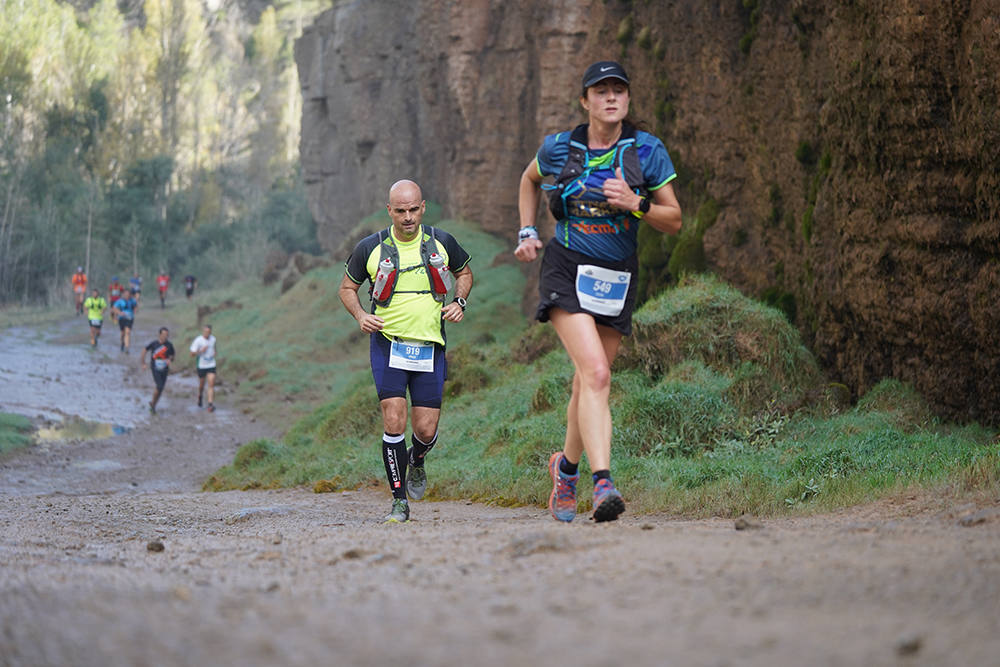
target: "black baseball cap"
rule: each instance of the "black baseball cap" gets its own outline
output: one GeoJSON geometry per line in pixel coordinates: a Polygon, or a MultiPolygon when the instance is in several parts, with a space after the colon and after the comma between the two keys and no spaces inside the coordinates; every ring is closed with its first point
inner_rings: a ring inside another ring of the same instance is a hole
{"type": "Polygon", "coordinates": [[[600,61],[592,64],[587,68],[583,76],[582,84],[584,90],[605,79],[612,78],[618,79],[629,85],[629,78],[623,67],[619,63],[612,61],[600,61]]]}

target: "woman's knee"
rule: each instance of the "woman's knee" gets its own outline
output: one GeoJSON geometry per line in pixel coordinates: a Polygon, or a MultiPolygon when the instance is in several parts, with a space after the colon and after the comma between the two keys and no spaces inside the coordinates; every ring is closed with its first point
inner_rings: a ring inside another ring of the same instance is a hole
{"type": "Polygon", "coordinates": [[[611,372],[610,367],[604,360],[593,360],[590,364],[583,368],[578,369],[576,386],[581,389],[585,389],[595,392],[609,390],[611,382],[611,372]]]}

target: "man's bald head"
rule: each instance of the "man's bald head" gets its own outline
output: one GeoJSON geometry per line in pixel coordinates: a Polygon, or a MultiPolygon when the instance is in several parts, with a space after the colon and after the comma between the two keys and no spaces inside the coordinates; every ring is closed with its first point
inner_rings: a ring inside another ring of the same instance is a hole
{"type": "Polygon", "coordinates": [[[389,203],[391,206],[394,201],[420,201],[423,199],[420,187],[413,180],[404,179],[396,182],[389,188],[389,203]]]}

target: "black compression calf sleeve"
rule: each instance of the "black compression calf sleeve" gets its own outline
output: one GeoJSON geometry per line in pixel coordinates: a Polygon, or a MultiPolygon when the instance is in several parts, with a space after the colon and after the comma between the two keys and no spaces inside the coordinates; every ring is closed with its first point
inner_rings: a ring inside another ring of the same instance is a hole
{"type": "Polygon", "coordinates": [[[423,443],[414,432],[412,435],[412,440],[413,446],[412,457],[415,465],[422,466],[424,462],[424,458],[431,449],[436,444],[438,437],[437,431],[428,443],[423,443]]]}
{"type": "Polygon", "coordinates": [[[406,499],[405,482],[407,459],[405,435],[384,433],[382,444],[382,452],[387,478],[394,498],[406,499]]]}

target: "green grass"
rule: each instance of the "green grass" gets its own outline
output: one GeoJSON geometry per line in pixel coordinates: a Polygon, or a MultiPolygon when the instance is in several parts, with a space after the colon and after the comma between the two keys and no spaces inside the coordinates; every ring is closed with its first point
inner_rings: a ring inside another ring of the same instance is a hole
{"type": "Polygon", "coordinates": [[[35,327],[54,324],[68,317],[74,312],[72,302],[67,301],[66,304],[47,306],[25,306],[10,304],[0,304],[0,330],[12,327],[35,327]]]}
{"type": "MultiPolygon", "coordinates": [[[[941,424],[913,388],[892,380],[883,381],[854,405],[845,400],[842,386],[825,383],[817,364],[780,311],[747,298],[712,276],[691,276],[649,302],[635,315],[635,331],[616,363],[611,398],[614,423],[612,471],[633,512],[661,511],[692,516],[770,515],[825,510],[867,502],[916,487],[1000,493],[1000,447],[996,432],[976,425],[941,424]]],[[[469,499],[503,505],[544,504],[550,488],[544,466],[550,453],[561,448],[572,369],[549,325],[529,325],[516,308],[524,284],[519,272],[504,263],[490,269],[490,258],[508,250],[494,240],[460,229],[459,238],[474,247],[476,282],[466,324],[449,328],[449,376],[438,444],[430,460],[428,499],[469,499]]],[[[280,441],[260,440],[242,446],[233,462],[210,478],[206,489],[249,488],[307,485],[326,491],[384,484],[380,451],[381,419],[365,356],[367,347],[347,315],[333,314],[324,330],[325,343],[353,356],[338,361],[346,375],[329,386],[329,400],[300,419],[280,441]]],[[[330,284],[339,271],[306,276],[330,284]]],[[[300,354],[289,353],[280,363],[301,364],[300,354]]],[[[580,511],[590,509],[589,493],[580,497],[580,511]]],[[[318,323],[308,316],[303,321],[314,331],[318,323]]],[[[589,476],[585,459],[580,471],[589,476]]]]}
{"type": "Polygon", "coordinates": [[[24,416],[0,412],[0,454],[5,454],[15,449],[28,446],[32,443],[31,433],[33,429],[31,420],[24,416]]]}

